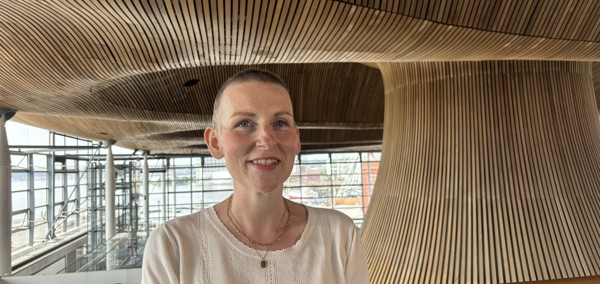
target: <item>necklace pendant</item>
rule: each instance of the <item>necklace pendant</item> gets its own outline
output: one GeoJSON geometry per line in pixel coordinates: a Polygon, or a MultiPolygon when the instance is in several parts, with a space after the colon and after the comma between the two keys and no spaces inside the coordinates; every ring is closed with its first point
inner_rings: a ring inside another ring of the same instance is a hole
{"type": "Polygon", "coordinates": [[[266,260],[262,259],[264,260],[261,260],[261,268],[266,268],[267,264],[266,260]]]}

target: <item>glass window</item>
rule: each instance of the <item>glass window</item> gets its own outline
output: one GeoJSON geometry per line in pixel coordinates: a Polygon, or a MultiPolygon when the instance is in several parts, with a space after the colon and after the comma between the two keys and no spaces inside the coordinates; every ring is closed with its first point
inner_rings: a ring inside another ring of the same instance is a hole
{"type": "Polygon", "coordinates": [[[63,186],[64,184],[63,173],[59,173],[54,175],[55,177],[54,183],[55,187],[59,186],[63,186]]]}
{"type": "Polygon", "coordinates": [[[65,144],[65,137],[62,135],[54,135],[53,139],[55,147],[56,146],[64,146],[65,144]]]}
{"type": "Polygon", "coordinates": [[[172,159],[174,167],[189,167],[191,164],[191,159],[189,158],[174,158],[172,159]]]}
{"type": "Polygon", "coordinates": [[[77,146],[78,144],[77,139],[70,137],[66,136],[65,139],[65,146],[77,146]]]}
{"type": "Polygon", "coordinates": [[[16,192],[12,192],[12,207],[13,211],[15,211],[23,209],[27,209],[29,204],[28,199],[28,191],[20,191],[16,192]]]}
{"type": "Polygon", "coordinates": [[[192,157],[191,160],[191,165],[194,167],[201,167],[202,165],[202,158],[200,157],[192,157]]]}
{"type": "Polygon", "coordinates": [[[85,172],[88,166],[88,162],[86,161],[82,161],[78,162],[78,168],[79,172],[85,172]]]}
{"type": "Polygon", "coordinates": [[[12,172],[11,181],[11,190],[14,191],[18,191],[28,189],[28,178],[27,180],[28,174],[25,172],[12,172]]]}
{"type": "Polygon", "coordinates": [[[325,154],[320,153],[318,154],[306,154],[302,155],[300,159],[302,164],[309,163],[328,163],[329,161],[329,155],[325,153],[325,154]]]}
{"type": "Polygon", "coordinates": [[[49,131],[39,128],[27,125],[13,121],[7,121],[6,125],[6,129],[7,133],[15,133],[18,135],[7,135],[9,145],[48,145],[49,141],[49,131]]]}
{"type": "Polygon", "coordinates": [[[76,160],[68,159],[66,161],[66,166],[68,170],[77,170],[77,162],[76,160]]]}
{"type": "Polygon", "coordinates": [[[74,186],[78,184],[79,182],[79,173],[67,173],[67,185],[74,186]]]}
{"type": "Polygon", "coordinates": [[[161,193],[157,194],[149,194],[149,205],[154,206],[161,205],[163,202],[163,194],[161,193]]]}
{"type": "Polygon", "coordinates": [[[332,177],[332,184],[335,185],[360,185],[361,183],[361,175],[357,173],[357,174],[334,175],[332,177]]]}
{"type": "Polygon", "coordinates": [[[47,205],[48,204],[47,195],[47,189],[37,189],[39,190],[35,190],[34,194],[36,195],[34,197],[35,201],[35,206],[47,205]]]}
{"type": "Polygon", "coordinates": [[[48,184],[48,180],[47,179],[48,175],[47,172],[35,172],[34,175],[34,188],[39,189],[43,188],[47,188],[48,184]]]}
{"type": "Polygon", "coordinates": [[[203,174],[203,169],[199,167],[197,168],[193,168],[191,169],[192,173],[192,179],[195,180],[201,180],[203,177],[202,172],[203,174]]]}
{"type": "Polygon", "coordinates": [[[88,188],[87,184],[80,184],[79,189],[80,194],[80,198],[82,198],[82,199],[88,196],[87,195],[88,188]]]}
{"type": "Polygon", "coordinates": [[[47,169],[48,163],[47,156],[45,155],[40,155],[34,154],[33,157],[33,161],[34,169],[37,171],[46,171],[47,169]]]}
{"type": "Polygon", "coordinates": [[[12,217],[12,229],[16,229],[20,227],[26,227],[28,222],[28,213],[26,212],[24,213],[14,214],[12,217]]]}
{"type": "Polygon", "coordinates": [[[214,167],[216,166],[225,167],[225,163],[224,159],[220,159],[218,160],[212,157],[204,157],[204,166],[207,167],[214,167]]]}
{"type": "Polygon", "coordinates": [[[16,170],[28,170],[28,160],[26,155],[11,155],[10,157],[11,165],[12,169],[13,167],[13,171],[16,170]]]}
{"type": "Polygon", "coordinates": [[[231,195],[233,191],[229,190],[227,191],[226,191],[204,192],[204,201],[205,207],[209,207],[226,199],[231,195]]]}
{"type": "Polygon", "coordinates": [[[367,153],[361,153],[363,162],[368,161],[380,161],[381,159],[381,153],[379,152],[365,152],[367,153]]]}
{"type": "Polygon", "coordinates": [[[63,191],[63,187],[62,186],[60,187],[55,187],[54,192],[54,199],[55,203],[61,202],[64,201],[63,191]]]}
{"type": "Polygon", "coordinates": [[[351,162],[355,163],[360,161],[360,157],[359,153],[355,152],[356,153],[332,153],[331,156],[331,161],[334,162],[351,162]]]}
{"type": "Polygon", "coordinates": [[[37,206],[35,209],[34,223],[35,222],[37,223],[42,222],[46,222],[47,220],[47,206],[37,206]]]}
{"type": "Polygon", "coordinates": [[[360,173],[361,169],[361,164],[357,162],[355,163],[332,163],[331,166],[331,172],[334,174],[343,174],[356,173],[360,173]]]}

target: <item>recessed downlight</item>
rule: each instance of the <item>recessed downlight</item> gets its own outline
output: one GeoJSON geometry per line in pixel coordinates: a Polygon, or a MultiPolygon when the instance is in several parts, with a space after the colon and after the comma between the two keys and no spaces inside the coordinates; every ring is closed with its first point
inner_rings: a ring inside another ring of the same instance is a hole
{"type": "Polygon", "coordinates": [[[195,85],[198,84],[199,80],[200,79],[191,79],[187,81],[186,81],[183,86],[186,87],[190,87],[195,85]]]}

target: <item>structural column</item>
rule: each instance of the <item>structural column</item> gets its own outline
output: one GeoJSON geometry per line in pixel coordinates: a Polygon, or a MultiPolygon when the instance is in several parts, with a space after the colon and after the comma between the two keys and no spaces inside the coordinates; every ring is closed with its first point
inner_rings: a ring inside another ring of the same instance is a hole
{"type": "Polygon", "coordinates": [[[149,224],[150,226],[149,219],[149,170],[148,166],[147,153],[144,153],[143,168],[143,188],[144,192],[143,195],[144,201],[143,205],[144,211],[144,220],[146,236],[150,235],[149,234],[149,224]]]}
{"type": "Polygon", "coordinates": [[[508,283],[600,275],[600,150],[600,127],[594,94],[590,62],[564,62],[494,61],[490,62],[448,62],[384,63],[379,65],[384,81],[386,98],[384,136],[381,163],[373,197],[362,233],[368,259],[372,283],[508,283]]]}
{"type": "Polygon", "coordinates": [[[115,172],[114,159],[112,151],[112,145],[109,145],[107,154],[105,170],[106,170],[105,189],[105,219],[106,217],[105,226],[105,240],[109,240],[111,238],[115,235],[115,193],[116,177],[115,172]]]}
{"type": "Polygon", "coordinates": [[[14,116],[15,112],[14,110],[0,109],[0,277],[8,275],[12,272],[11,253],[11,239],[12,217],[12,194],[11,165],[9,147],[6,133],[5,122],[14,116]]]}

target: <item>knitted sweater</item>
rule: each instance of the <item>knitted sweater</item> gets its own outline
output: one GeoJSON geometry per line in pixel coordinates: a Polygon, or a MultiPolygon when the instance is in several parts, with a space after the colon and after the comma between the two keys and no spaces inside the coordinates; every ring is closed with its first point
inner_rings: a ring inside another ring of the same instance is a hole
{"type": "MultiPolygon", "coordinates": [[[[233,236],[218,218],[214,208],[210,208],[166,222],[151,233],[146,245],[143,258],[142,283],[301,283],[368,283],[369,279],[365,255],[356,227],[349,217],[335,210],[308,207],[308,222],[300,239],[290,248],[268,252],[266,256],[267,264],[266,268],[261,268],[261,259],[254,249],[245,245],[233,236]]],[[[263,256],[265,251],[259,251],[263,256]]]]}

